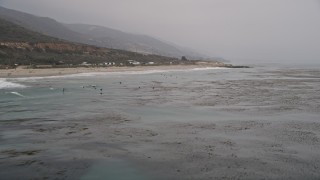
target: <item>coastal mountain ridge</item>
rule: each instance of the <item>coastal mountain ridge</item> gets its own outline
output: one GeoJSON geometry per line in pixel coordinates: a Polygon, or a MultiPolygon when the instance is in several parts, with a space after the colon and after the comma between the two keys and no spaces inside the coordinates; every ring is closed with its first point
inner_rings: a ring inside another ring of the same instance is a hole
{"type": "Polygon", "coordinates": [[[71,42],[52,37],[47,36],[37,32],[32,31],[6,20],[0,18],[0,64],[8,66],[14,66],[14,64],[25,65],[54,65],[61,64],[70,66],[71,65],[78,65],[84,62],[91,64],[99,64],[109,62],[111,62],[115,65],[130,65],[127,60],[135,60],[144,63],[153,62],[156,64],[168,64],[171,62],[181,63],[179,59],[175,58],[156,55],[148,55],[127,51],[100,47],[78,43],[71,42]]]}
{"type": "Polygon", "coordinates": [[[26,13],[18,11],[5,8],[0,6],[0,18],[1,18],[8,21],[18,25],[28,30],[29,30],[43,34],[49,36],[74,42],[83,41],[85,41],[85,37],[84,37],[80,34],[72,31],[65,27],[64,26],[53,19],[45,17],[40,17],[26,13]]]}
{"type": "Polygon", "coordinates": [[[5,8],[0,6],[0,18],[7,20],[27,29],[53,37],[73,42],[115,49],[119,49],[146,54],[154,54],[172,57],[178,57],[185,56],[191,59],[197,59],[204,56],[200,54],[187,49],[170,44],[149,36],[133,34],[101,26],[82,24],[63,24],[51,18],[45,17],[41,17],[18,11],[5,8]]]}
{"type": "Polygon", "coordinates": [[[188,49],[180,47],[177,45],[173,45],[173,43],[168,43],[146,35],[132,34],[106,27],[102,26],[83,24],[63,24],[68,28],[73,31],[85,35],[86,37],[90,37],[90,41],[94,42],[94,44],[99,46],[113,48],[118,49],[122,49],[130,51],[148,54],[155,54],[167,56],[172,56],[176,57],[187,56],[191,58],[198,58],[204,56],[191,50],[186,50],[188,49]]]}

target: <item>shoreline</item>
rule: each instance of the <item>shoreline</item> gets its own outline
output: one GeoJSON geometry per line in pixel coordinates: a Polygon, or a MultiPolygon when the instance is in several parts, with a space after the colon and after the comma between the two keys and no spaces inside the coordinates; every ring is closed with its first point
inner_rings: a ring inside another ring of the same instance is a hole
{"type": "Polygon", "coordinates": [[[85,73],[93,73],[122,72],[137,71],[160,70],[184,70],[198,68],[229,68],[227,67],[222,66],[198,65],[166,65],[162,66],[143,66],[127,67],[129,66],[123,67],[91,67],[85,68],[87,67],[69,68],[55,68],[33,69],[27,69],[19,68],[19,67],[15,69],[1,69],[0,72],[0,78],[12,78],[35,77],[58,76],[60,76],[85,73]]]}

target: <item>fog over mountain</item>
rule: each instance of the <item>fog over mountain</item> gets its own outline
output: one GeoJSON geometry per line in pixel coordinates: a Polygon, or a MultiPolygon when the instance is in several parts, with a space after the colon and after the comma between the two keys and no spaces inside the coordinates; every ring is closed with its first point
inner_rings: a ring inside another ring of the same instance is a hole
{"type": "Polygon", "coordinates": [[[118,49],[146,54],[153,54],[171,57],[175,57],[179,58],[185,56],[190,59],[196,59],[203,58],[205,55],[200,54],[188,49],[182,47],[158,40],[150,36],[127,33],[117,30],[101,26],[81,24],[63,24],[51,18],[37,16],[23,12],[6,8],[0,6],[0,20],[1,18],[14,23],[27,29],[33,31],[49,36],[69,41],[102,47],[118,49]]]}
{"type": "Polygon", "coordinates": [[[93,0],[89,1],[71,0],[66,1],[62,0],[1,0],[0,5],[6,7],[27,12],[41,16],[51,17],[59,21],[71,24],[78,23],[100,25],[117,29],[128,32],[148,35],[194,49],[202,53],[226,58],[234,62],[277,62],[294,63],[298,62],[309,63],[320,63],[320,5],[319,0],[161,0],[93,0]]]}

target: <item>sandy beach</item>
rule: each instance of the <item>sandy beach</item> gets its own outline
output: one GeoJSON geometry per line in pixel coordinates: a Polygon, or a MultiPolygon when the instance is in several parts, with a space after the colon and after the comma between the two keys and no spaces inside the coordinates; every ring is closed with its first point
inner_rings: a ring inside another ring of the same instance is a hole
{"type": "Polygon", "coordinates": [[[87,67],[71,68],[58,68],[36,69],[27,69],[23,68],[11,69],[1,69],[0,72],[0,78],[7,78],[26,77],[30,77],[51,76],[57,76],[75,74],[82,73],[103,72],[116,72],[137,71],[158,70],[177,70],[186,69],[201,68],[212,67],[216,67],[218,66],[202,65],[167,65],[165,66],[146,66],[124,67],[91,67],[85,68],[87,67]]]}

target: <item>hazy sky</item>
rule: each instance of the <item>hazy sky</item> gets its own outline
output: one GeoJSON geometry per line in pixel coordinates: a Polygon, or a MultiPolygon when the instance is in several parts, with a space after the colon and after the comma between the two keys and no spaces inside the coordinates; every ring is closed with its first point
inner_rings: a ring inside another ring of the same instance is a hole
{"type": "Polygon", "coordinates": [[[314,0],[53,0],[0,0],[4,6],[42,16],[52,17],[59,21],[74,23],[74,22],[91,24],[102,25],[130,32],[149,35],[184,46],[189,47],[212,56],[220,56],[235,62],[316,62],[320,63],[320,0],[314,0]]]}

